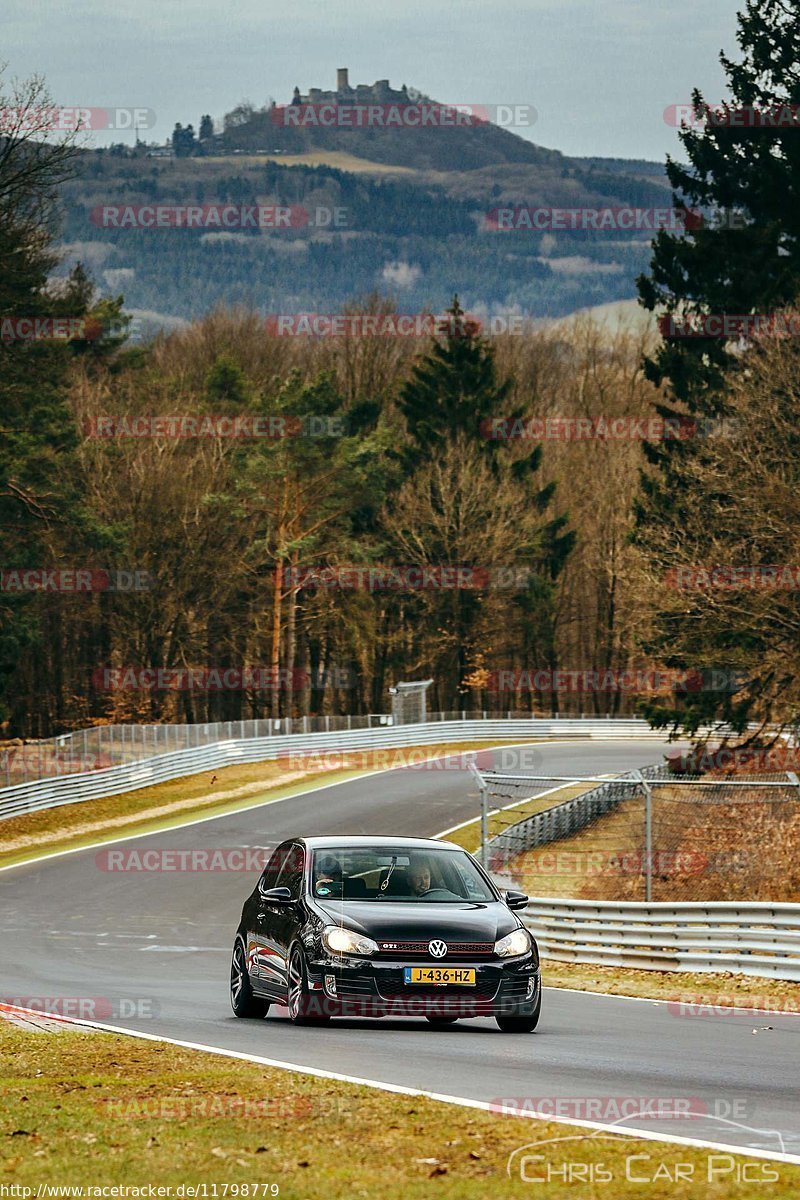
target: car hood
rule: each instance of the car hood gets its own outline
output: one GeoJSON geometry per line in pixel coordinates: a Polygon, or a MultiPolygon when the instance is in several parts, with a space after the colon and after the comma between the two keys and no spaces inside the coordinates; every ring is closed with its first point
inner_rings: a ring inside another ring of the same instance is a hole
{"type": "Polygon", "coordinates": [[[344,901],[322,902],[316,897],[313,903],[324,919],[332,924],[341,925],[375,939],[400,940],[423,940],[435,938],[456,941],[496,941],[519,926],[519,921],[503,902],[426,903],[379,901],[344,901]]]}

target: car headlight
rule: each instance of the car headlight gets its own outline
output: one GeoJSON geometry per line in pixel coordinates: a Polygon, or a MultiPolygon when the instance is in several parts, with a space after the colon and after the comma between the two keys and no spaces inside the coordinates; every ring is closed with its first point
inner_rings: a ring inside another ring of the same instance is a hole
{"type": "Polygon", "coordinates": [[[532,949],[532,941],[527,931],[523,928],[518,928],[502,938],[495,943],[494,954],[501,957],[511,957],[525,955],[532,949]]]}
{"type": "Polygon", "coordinates": [[[378,949],[377,943],[371,939],[348,929],[338,926],[326,926],[322,932],[322,940],[325,947],[334,954],[352,954],[362,956],[367,956],[376,953],[378,949]]]}

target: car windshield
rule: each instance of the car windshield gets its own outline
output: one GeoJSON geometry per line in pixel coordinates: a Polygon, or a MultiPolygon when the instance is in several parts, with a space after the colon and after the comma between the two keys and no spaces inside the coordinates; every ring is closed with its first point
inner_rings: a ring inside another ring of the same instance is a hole
{"type": "Polygon", "coordinates": [[[324,900],[372,900],[410,903],[419,902],[457,903],[472,902],[489,902],[497,899],[469,856],[464,852],[450,850],[380,847],[337,848],[317,848],[313,854],[311,872],[312,895],[324,900]]]}

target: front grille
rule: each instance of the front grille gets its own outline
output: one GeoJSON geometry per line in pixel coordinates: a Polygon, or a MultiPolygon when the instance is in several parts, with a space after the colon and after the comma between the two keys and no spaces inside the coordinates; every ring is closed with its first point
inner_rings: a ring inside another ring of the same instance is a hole
{"type": "Polygon", "coordinates": [[[426,941],[415,941],[379,942],[380,955],[389,957],[422,958],[437,962],[447,960],[451,961],[457,958],[468,960],[477,957],[491,955],[494,950],[494,942],[447,942],[447,953],[443,959],[434,959],[429,950],[430,939],[426,941]]]}

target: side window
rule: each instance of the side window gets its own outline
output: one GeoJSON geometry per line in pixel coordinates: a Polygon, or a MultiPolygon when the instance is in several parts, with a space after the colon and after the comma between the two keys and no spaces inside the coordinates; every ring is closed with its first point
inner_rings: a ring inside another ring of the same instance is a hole
{"type": "Polygon", "coordinates": [[[292,843],[283,843],[275,850],[268,863],[263,873],[259,882],[259,889],[262,891],[273,888],[277,885],[277,881],[287,853],[292,848],[292,843]]]}
{"type": "Polygon", "coordinates": [[[289,888],[293,900],[300,898],[305,862],[305,856],[302,847],[293,843],[287,850],[278,878],[276,886],[289,888]]]}

